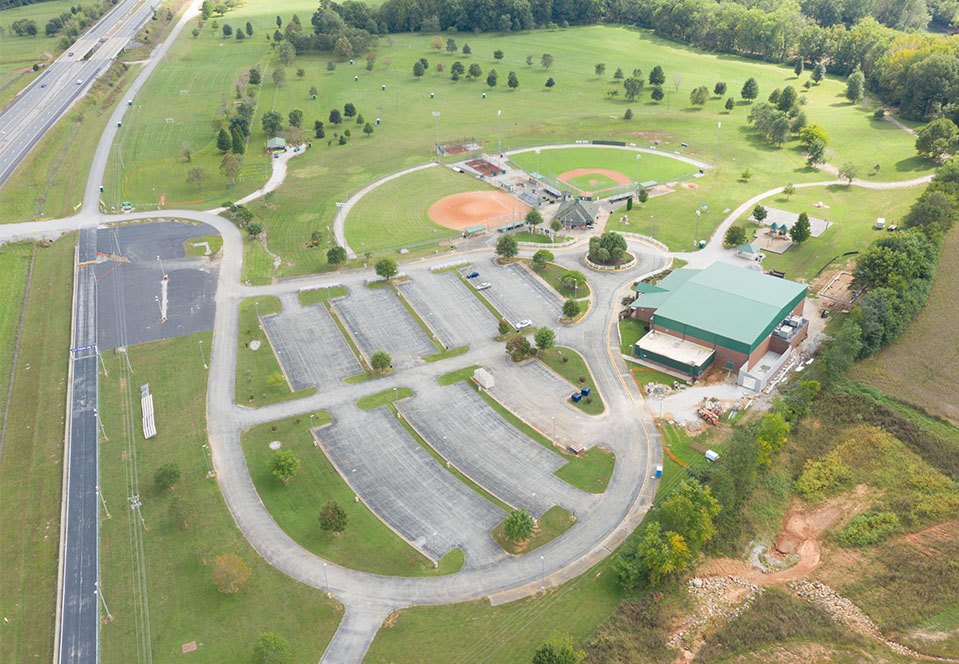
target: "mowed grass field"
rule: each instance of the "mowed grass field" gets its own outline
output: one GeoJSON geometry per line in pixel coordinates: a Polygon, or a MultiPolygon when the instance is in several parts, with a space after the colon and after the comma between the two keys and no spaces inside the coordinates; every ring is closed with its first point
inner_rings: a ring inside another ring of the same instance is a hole
{"type": "MultiPolygon", "coordinates": [[[[663,182],[698,172],[697,168],[685,162],[672,158],[668,155],[641,153],[630,150],[595,146],[586,148],[570,148],[541,150],[538,157],[540,173],[554,179],[568,171],[583,168],[605,169],[620,172],[635,183],[638,175],[640,182],[652,180],[663,182]]],[[[529,172],[536,171],[537,155],[533,151],[511,155],[510,159],[529,172]]],[[[647,141],[631,141],[642,147],[646,147],[647,141]]],[[[596,180],[596,175],[582,177],[596,180]]],[[[611,186],[616,186],[610,179],[611,186]]]]}
{"type": "MultiPolygon", "coordinates": [[[[6,419],[0,470],[0,571],[0,613],[4,618],[0,663],[7,664],[52,660],[58,557],[64,432],[69,354],[75,233],[37,251],[30,292],[26,299],[21,344],[6,419]]],[[[8,256],[23,252],[23,245],[4,248],[0,262],[18,282],[12,284],[2,277],[4,372],[0,377],[4,396],[0,407],[5,407],[10,365],[8,351],[16,334],[26,272],[22,265],[12,264],[8,256]]]]}
{"type": "MultiPolygon", "coordinates": [[[[497,145],[497,110],[501,110],[503,150],[591,138],[618,140],[647,145],[658,139],[663,152],[678,151],[685,141],[688,155],[710,163],[716,157],[717,121],[722,121],[718,167],[694,182],[699,186],[651,200],[625,229],[646,232],[650,213],[670,232],[662,240],[681,249],[691,245],[696,209],[708,205],[699,226],[706,237],[722,218],[722,210],[775,185],[828,178],[806,166],[795,141],[776,149],[755,136],[745,121],[750,105],[739,104],[730,114],[723,110],[724,99],[712,98],[702,110],[685,107],[690,89],[723,80],[736,92],[750,75],[759,81],[760,98],[785,85],[801,86],[791,69],[697,51],[664,41],[645,31],[604,26],[508,35],[450,35],[461,46],[468,41],[474,54],[468,57],[430,49],[430,34],[400,34],[380,38],[374,71],[343,62],[327,72],[331,54],[304,54],[288,67],[285,86],[277,89],[272,82],[273,57],[262,32],[273,30],[278,12],[286,21],[295,10],[306,25],[314,6],[297,0],[281,6],[257,0],[227,14],[220,23],[254,23],[254,38],[242,41],[214,39],[206,29],[195,41],[185,30],[140,96],[142,108],[124,123],[123,148],[125,197],[133,201],[152,200],[154,183],[170,202],[217,197],[238,198],[263,182],[243,179],[227,197],[228,181],[219,175],[210,122],[222,98],[228,106],[234,103],[233,81],[250,67],[261,63],[264,73],[246,164],[262,161],[260,115],[273,108],[285,118],[291,109],[303,110],[306,130],[317,120],[327,123],[330,109],[352,102],[365,120],[382,119],[371,137],[362,136],[356,123],[326,128],[327,137],[290,162],[287,180],[269,203],[255,202],[249,207],[264,220],[271,249],[285,259],[277,277],[326,271],[325,248],[307,249],[310,233],[330,226],[338,201],[375,178],[429,161],[437,130],[432,112],[438,112],[440,141],[473,135],[489,150],[497,145]],[[670,104],[651,102],[648,89],[635,102],[611,101],[604,94],[615,82],[596,77],[583,52],[592,53],[610,69],[663,66],[670,81],[677,72],[684,77],[677,93],[668,85],[670,104]],[[448,68],[455,60],[518,75],[521,86],[512,92],[502,85],[492,89],[480,81],[449,81],[448,68]],[[211,176],[201,191],[184,183],[189,164],[179,161],[184,141],[195,147],[192,166],[202,166],[211,176]],[[525,56],[551,52],[556,62],[550,70],[525,65],[525,56]],[[349,127],[353,136],[346,146],[328,145],[333,133],[349,127]],[[168,98],[186,124],[165,125],[168,98]],[[425,77],[412,76],[412,64],[422,56],[431,63],[425,77]],[[739,175],[749,166],[755,177],[740,183],[739,175]],[[542,86],[548,76],[557,82],[551,91],[542,86]],[[316,102],[308,95],[311,85],[320,90],[316,102]],[[506,53],[498,62],[491,55],[497,47],[506,53]],[[627,107],[635,113],[631,121],[621,119],[627,107]],[[305,70],[302,80],[294,74],[297,68],[305,70]]],[[[871,120],[871,110],[846,102],[841,81],[828,79],[805,94],[808,121],[822,124],[831,135],[832,162],[854,161],[865,172],[879,163],[878,180],[897,180],[932,171],[931,165],[914,157],[914,138],[887,122],[871,120]]],[[[432,230],[426,227],[419,238],[427,242],[432,230]]],[[[116,176],[113,164],[107,178],[116,176]]]]}
{"type": "Polygon", "coordinates": [[[388,182],[372,191],[361,199],[350,212],[346,229],[347,243],[357,252],[371,251],[387,247],[400,247],[407,243],[423,242],[432,239],[441,240],[460,235],[457,231],[437,224],[430,219],[428,211],[432,204],[449,195],[474,191],[490,191],[496,188],[468,175],[453,172],[447,168],[440,166],[414,172],[388,182]]]}
{"type": "Polygon", "coordinates": [[[115,620],[103,623],[100,636],[101,660],[106,664],[125,664],[138,661],[137,641],[144,633],[137,628],[131,543],[134,514],[128,507],[128,460],[128,437],[132,435],[136,446],[136,466],[144,521],[145,573],[153,661],[173,661],[181,656],[181,645],[196,640],[199,648],[187,656],[196,661],[212,663],[250,661],[253,643],[261,632],[276,632],[290,642],[295,662],[318,660],[340,622],[343,608],[320,591],[298,583],[264,561],[248,544],[228,511],[215,478],[208,479],[204,453],[205,435],[206,373],[196,349],[199,339],[208,347],[212,334],[205,333],[130,347],[129,356],[134,374],[125,374],[123,357],[108,355],[103,358],[110,376],[100,376],[100,415],[110,439],[101,443],[100,462],[101,489],[113,516],[101,523],[101,584],[115,620]],[[225,553],[237,554],[253,573],[245,587],[233,594],[221,594],[212,581],[213,558],[225,553]],[[142,437],[136,400],[138,385],[149,382],[156,410],[157,436],[147,442],[142,437]],[[177,463],[181,478],[170,491],[158,491],[152,479],[154,471],[164,463],[177,463]],[[169,510],[176,494],[192,507],[187,530],[181,529],[169,510]],[[129,430],[123,422],[121,401],[125,390],[132,390],[134,398],[129,430]]]}
{"type": "MultiPolygon", "coordinates": [[[[761,205],[797,213],[806,212],[809,216],[833,223],[819,238],[811,238],[801,245],[794,245],[781,255],[766,251],[765,268],[785,271],[788,279],[811,282],[819,270],[833,258],[845,252],[864,249],[885,231],[878,231],[874,228],[876,219],[883,216],[888,224],[898,224],[924,189],[920,187],[897,190],[871,190],[858,187],[834,185],[826,187],[800,188],[789,199],[781,194],[762,200],[761,205]],[[815,203],[823,203],[826,207],[816,207],[815,203]]],[[[746,227],[748,237],[755,231],[769,228],[746,220],[752,213],[751,209],[735,223],[746,227]]]]}
{"type": "Polygon", "coordinates": [[[947,419],[955,425],[959,425],[959,333],[956,328],[959,312],[955,291],[959,278],[959,229],[954,228],[946,238],[938,266],[938,270],[926,304],[900,337],[879,353],[851,368],[851,377],[893,397],[911,404],[933,415],[947,419]]]}
{"type": "Polygon", "coordinates": [[[23,242],[0,247],[0,408],[6,403],[7,394],[14,353],[14,345],[18,330],[30,266],[34,252],[34,247],[31,243],[23,242]]]}
{"type": "MultiPolygon", "coordinates": [[[[315,446],[310,430],[310,412],[296,417],[254,427],[244,432],[241,439],[245,457],[258,493],[265,506],[283,530],[306,549],[334,563],[372,573],[393,576],[426,576],[459,571],[442,564],[437,572],[430,560],[407,543],[375,516],[363,502],[354,502],[354,493],[338,473],[320,447],[315,446]],[[296,476],[284,484],[272,475],[269,464],[274,452],[270,447],[272,441],[280,441],[282,450],[292,451],[301,462],[296,476]],[[344,531],[338,534],[321,530],[319,521],[320,509],[330,501],[338,503],[347,514],[348,523],[344,531]]],[[[318,412],[312,420],[314,427],[332,422],[329,412],[318,412]]],[[[392,398],[392,389],[387,396],[392,398]]]]}

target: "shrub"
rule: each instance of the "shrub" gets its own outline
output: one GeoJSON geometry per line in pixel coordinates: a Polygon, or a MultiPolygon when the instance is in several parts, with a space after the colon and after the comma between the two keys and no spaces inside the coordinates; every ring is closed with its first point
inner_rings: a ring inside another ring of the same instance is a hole
{"type": "Polygon", "coordinates": [[[884,539],[899,526],[899,518],[892,512],[884,511],[870,514],[862,514],[855,517],[838,535],[838,540],[842,546],[851,547],[860,547],[874,544],[884,539]]]}
{"type": "Polygon", "coordinates": [[[821,459],[813,459],[807,460],[802,473],[795,483],[795,490],[804,498],[808,500],[817,500],[823,498],[830,492],[837,488],[850,479],[852,475],[852,470],[841,462],[837,454],[833,452],[821,459]]]}
{"type": "Polygon", "coordinates": [[[154,473],[154,481],[157,488],[161,490],[166,490],[171,488],[180,478],[180,472],[176,463],[168,463],[160,466],[154,473]]]}

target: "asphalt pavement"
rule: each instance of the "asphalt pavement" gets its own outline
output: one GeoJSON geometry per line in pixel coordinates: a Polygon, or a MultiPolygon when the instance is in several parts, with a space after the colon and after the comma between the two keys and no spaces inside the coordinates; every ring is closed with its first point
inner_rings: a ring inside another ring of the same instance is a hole
{"type": "Polygon", "coordinates": [[[399,285],[400,291],[447,348],[456,348],[498,335],[497,320],[491,313],[469,290],[470,286],[465,285],[455,273],[449,272],[425,273],[399,285]]]}

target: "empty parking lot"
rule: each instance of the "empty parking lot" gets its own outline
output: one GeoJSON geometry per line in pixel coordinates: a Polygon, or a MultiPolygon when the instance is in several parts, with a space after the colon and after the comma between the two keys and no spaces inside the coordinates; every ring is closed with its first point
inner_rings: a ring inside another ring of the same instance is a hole
{"type": "MultiPolygon", "coordinates": [[[[481,275],[474,281],[481,282],[490,282],[491,288],[480,292],[513,324],[525,319],[530,319],[535,327],[548,326],[558,321],[561,316],[562,300],[556,292],[524,267],[518,264],[498,266],[491,260],[488,264],[477,268],[481,275]]],[[[463,273],[468,273],[473,268],[465,268],[463,273]]]]}
{"type": "Polygon", "coordinates": [[[338,383],[350,376],[362,373],[362,368],[324,306],[320,304],[302,307],[298,304],[296,295],[282,296],[282,312],[261,317],[267,334],[293,390],[297,391],[311,386],[322,387],[331,383],[338,383]]]}
{"type": "Polygon", "coordinates": [[[407,368],[416,364],[419,358],[435,353],[437,349],[389,287],[384,286],[373,289],[362,287],[352,289],[348,297],[334,302],[334,308],[349,329],[361,350],[369,359],[376,350],[385,350],[392,358],[394,368],[407,368]]]}
{"type": "Polygon", "coordinates": [[[414,308],[447,347],[452,348],[470,344],[479,339],[489,339],[497,334],[497,321],[487,308],[472,295],[454,272],[442,272],[437,274],[423,273],[399,285],[400,290],[414,308]]]}
{"type": "Polygon", "coordinates": [[[323,449],[340,472],[373,512],[403,537],[434,558],[440,558],[454,548],[461,548],[466,555],[466,566],[481,566],[504,556],[488,532],[507,516],[504,512],[467,487],[439,464],[406,431],[385,407],[363,412],[351,405],[333,411],[334,425],[317,431],[323,449]]]}
{"type": "Polygon", "coordinates": [[[507,422],[470,386],[460,382],[447,387],[435,387],[417,393],[415,397],[401,402],[399,409],[438,452],[480,485],[515,508],[524,507],[538,518],[552,505],[559,505],[574,513],[583,511],[591,496],[574,488],[552,474],[567,461],[523,434],[507,422]]]}

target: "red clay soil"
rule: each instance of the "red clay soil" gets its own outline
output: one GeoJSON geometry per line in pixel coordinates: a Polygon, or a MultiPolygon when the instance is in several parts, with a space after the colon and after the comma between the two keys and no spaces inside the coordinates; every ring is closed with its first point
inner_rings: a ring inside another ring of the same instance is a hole
{"type": "Polygon", "coordinates": [[[508,222],[515,209],[516,219],[522,219],[530,209],[503,191],[477,191],[451,195],[443,198],[431,205],[428,211],[429,216],[435,223],[456,230],[461,230],[478,225],[488,225],[492,229],[508,222]]]}

